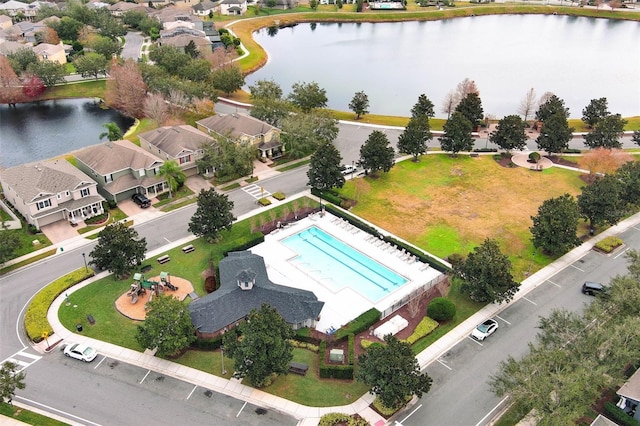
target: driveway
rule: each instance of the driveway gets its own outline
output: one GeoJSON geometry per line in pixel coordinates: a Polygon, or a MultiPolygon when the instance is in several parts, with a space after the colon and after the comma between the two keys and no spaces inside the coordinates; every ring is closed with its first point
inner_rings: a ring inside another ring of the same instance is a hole
{"type": "Polygon", "coordinates": [[[77,229],[84,227],[84,222],[78,222],[78,227],[72,227],[68,221],[64,220],[61,220],[54,223],[41,227],[41,230],[53,244],[57,244],[69,239],[79,236],[77,229]]]}
{"type": "MultiPolygon", "coordinates": [[[[141,208],[130,199],[119,201],[117,207],[126,214],[130,218],[146,211],[154,211],[157,210],[153,207],[149,207],[145,209],[141,208]]],[[[150,198],[151,202],[157,202],[157,199],[153,198],[150,198]]]]}
{"type": "Polygon", "coordinates": [[[208,181],[199,175],[195,175],[187,178],[184,184],[190,189],[197,195],[202,189],[206,190],[212,187],[209,181],[208,181]]]}

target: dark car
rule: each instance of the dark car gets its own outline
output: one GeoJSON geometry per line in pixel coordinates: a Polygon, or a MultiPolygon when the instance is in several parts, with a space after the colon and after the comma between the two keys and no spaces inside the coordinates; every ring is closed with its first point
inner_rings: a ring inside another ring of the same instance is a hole
{"type": "Polygon", "coordinates": [[[582,293],[588,295],[595,296],[599,294],[603,294],[607,291],[606,287],[599,283],[586,281],[582,286],[582,293]]]}
{"type": "Polygon", "coordinates": [[[132,200],[139,206],[142,208],[148,208],[151,204],[150,200],[144,195],[142,194],[137,193],[132,196],[132,200]]]}

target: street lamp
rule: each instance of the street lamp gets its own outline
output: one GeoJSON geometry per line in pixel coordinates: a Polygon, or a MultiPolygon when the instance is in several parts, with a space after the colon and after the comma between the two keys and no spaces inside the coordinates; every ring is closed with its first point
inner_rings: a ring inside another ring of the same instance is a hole
{"type": "Polygon", "coordinates": [[[220,347],[221,351],[221,363],[222,367],[221,372],[222,375],[225,375],[227,372],[224,365],[224,346],[222,346],[220,347]]]}
{"type": "Polygon", "coordinates": [[[88,272],[88,268],[86,258],[86,254],[83,252],[82,254],[84,262],[85,270],[85,272],[88,272]]]}
{"type": "Polygon", "coordinates": [[[356,161],[352,160],[352,174],[351,179],[353,180],[354,178],[355,166],[355,162],[356,161]]]}

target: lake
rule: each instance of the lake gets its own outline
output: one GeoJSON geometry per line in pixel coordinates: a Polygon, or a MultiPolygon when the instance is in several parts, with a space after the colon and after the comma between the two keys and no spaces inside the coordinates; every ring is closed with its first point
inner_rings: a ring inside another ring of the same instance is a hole
{"type": "Polygon", "coordinates": [[[109,122],[114,122],[125,132],[135,121],[112,109],[103,109],[98,101],[91,99],[64,99],[56,100],[17,104],[15,108],[0,104],[0,165],[5,168],[17,165],[56,157],[84,147],[104,142],[106,138],[101,141],[100,134],[107,131],[102,125],[109,122]]]}
{"type": "Polygon", "coordinates": [[[355,92],[364,91],[369,97],[371,114],[410,116],[410,110],[422,92],[436,105],[436,117],[447,117],[440,110],[446,95],[461,81],[468,78],[475,81],[479,90],[485,113],[499,117],[517,113],[518,106],[530,88],[534,88],[538,98],[549,90],[564,99],[572,117],[581,118],[583,108],[594,98],[607,97],[611,112],[629,116],[640,115],[640,26],[637,22],[548,15],[497,15],[424,22],[376,23],[330,23],[302,24],[279,30],[271,37],[266,28],[256,32],[253,37],[268,51],[269,59],[265,66],[246,78],[247,87],[262,79],[274,79],[287,94],[293,83],[316,81],[327,93],[329,108],[346,111],[355,92]]]}

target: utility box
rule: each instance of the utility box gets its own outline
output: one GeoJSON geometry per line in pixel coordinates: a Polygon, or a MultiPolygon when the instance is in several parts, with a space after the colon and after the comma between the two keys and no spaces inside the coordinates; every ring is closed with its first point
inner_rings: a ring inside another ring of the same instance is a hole
{"type": "Polygon", "coordinates": [[[345,362],[344,361],[344,350],[342,349],[333,349],[330,351],[329,360],[330,362],[341,363],[345,362]]]}

